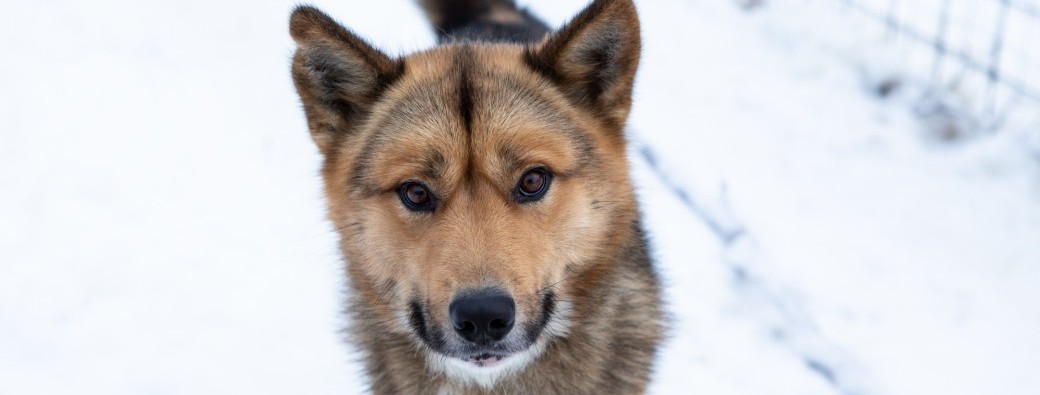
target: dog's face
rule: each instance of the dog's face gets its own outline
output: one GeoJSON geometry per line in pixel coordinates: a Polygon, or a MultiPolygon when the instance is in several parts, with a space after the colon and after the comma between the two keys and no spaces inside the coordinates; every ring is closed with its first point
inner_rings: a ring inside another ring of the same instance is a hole
{"type": "Polygon", "coordinates": [[[638,25],[630,1],[598,2],[557,34],[532,47],[504,44],[452,44],[397,60],[380,53],[316,10],[303,8],[294,13],[291,30],[299,46],[292,69],[313,136],[326,160],[324,172],[330,217],[338,229],[357,297],[368,307],[366,314],[390,331],[409,334],[449,375],[461,369],[476,374],[516,370],[536,356],[549,337],[565,334],[570,326],[570,295],[592,278],[576,276],[604,259],[629,233],[635,216],[622,130],[629,107],[631,88],[639,53],[638,25]]]}

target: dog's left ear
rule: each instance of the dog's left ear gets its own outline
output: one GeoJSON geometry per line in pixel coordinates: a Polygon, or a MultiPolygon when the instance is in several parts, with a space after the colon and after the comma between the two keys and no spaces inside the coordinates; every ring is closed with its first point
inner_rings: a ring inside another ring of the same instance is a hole
{"type": "Polygon", "coordinates": [[[630,109],[633,82],[639,61],[641,45],[639,22],[635,7],[631,0],[596,0],[562,28],[540,44],[527,50],[526,59],[530,66],[556,83],[571,100],[605,117],[617,126],[623,125],[630,109]]]}

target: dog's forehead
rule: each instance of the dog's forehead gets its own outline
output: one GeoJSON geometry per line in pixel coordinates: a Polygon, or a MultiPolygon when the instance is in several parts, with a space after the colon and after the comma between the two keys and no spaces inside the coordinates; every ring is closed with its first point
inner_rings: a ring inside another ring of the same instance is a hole
{"type": "Polygon", "coordinates": [[[570,166],[578,155],[590,150],[590,143],[577,116],[561,94],[523,64],[523,47],[506,45],[452,45],[406,57],[404,74],[381,98],[369,120],[355,173],[375,174],[369,169],[361,169],[361,165],[393,166],[431,177],[440,172],[456,170],[461,162],[502,170],[520,167],[526,160],[555,161],[561,166],[570,166]],[[541,155],[531,159],[533,153],[541,155]]]}
{"type": "Polygon", "coordinates": [[[379,129],[415,130],[436,129],[442,133],[472,137],[494,137],[501,129],[522,125],[551,125],[557,128],[577,127],[569,113],[570,107],[561,94],[526,65],[523,59],[523,47],[516,45],[494,44],[475,44],[471,45],[452,45],[412,55],[404,59],[405,71],[399,81],[382,99],[374,120],[379,129]]]}

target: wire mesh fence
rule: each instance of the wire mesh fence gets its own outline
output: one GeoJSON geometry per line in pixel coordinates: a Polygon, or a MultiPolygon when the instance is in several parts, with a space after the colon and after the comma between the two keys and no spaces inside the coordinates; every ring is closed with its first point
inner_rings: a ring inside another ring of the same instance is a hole
{"type": "Polygon", "coordinates": [[[847,8],[868,19],[872,27],[877,29],[892,43],[907,47],[906,58],[901,60],[908,72],[930,79],[933,85],[957,96],[979,119],[985,119],[979,127],[996,124],[1010,112],[1023,106],[1040,106],[1040,0],[838,0],[847,8]]]}

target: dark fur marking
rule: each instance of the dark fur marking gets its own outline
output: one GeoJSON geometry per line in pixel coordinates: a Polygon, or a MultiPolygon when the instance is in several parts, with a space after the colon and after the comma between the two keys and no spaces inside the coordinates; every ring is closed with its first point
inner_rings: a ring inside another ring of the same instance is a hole
{"type": "Polygon", "coordinates": [[[413,331],[420,340],[431,349],[439,352],[445,348],[445,342],[442,331],[436,326],[431,326],[427,320],[424,307],[419,301],[412,301],[409,305],[410,314],[409,315],[409,323],[413,331]]]}
{"type": "Polygon", "coordinates": [[[351,180],[355,190],[359,191],[363,197],[372,197],[384,192],[376,185],[369,182],[368,175],[369,170],[372,165],[371,160],[372,153],[378,145],[373,138],[366,145],[359,158],[354,164],[353,173],[351,180]]]}
{"type": "Polygon", "coordinates": [[[630,246],[632,255],[631,261],[647,269],[652,270],[653,262],[649,255],[648,243],[646,233],[641,220],[638,216],[630,225],[633,233],[632,240],[635,242],[630,246]]]}
{"type": "Polygon", "coordinates": [[[467,135],[472,135],[472,125],[474,109],[474,103],[472,83],[470,74],[473,67],[473,58],[472,49],[466,46],[460,47],[454,59],[455,66],[458,72],[457,93],[459,102],[458,109],[467,135]]]}
{"type": "Polygon", "coordinates": [[[438,151],[432,150],[426,154],[423,161],[421,174],[428,179],[439,179],[446,164],[445,157],[438,151]]]}
{"type": "Polygon", "coordinates": [[[600,28],[601,36],[596,38],[591,44],[580,48],[574,61],[591,66],[593,72],[585,86],[584,99],[589,102],[593,102],[613,83],[622,75],[617,63],[622,56],[619,42],[621,41],[616,28],[600,28]]]}
{"type": "Polygon", "coordinates": [[[421,304],[414,300],[410,305],[411,312],[409,318],[409,320],[413,330],[420,339],[427,344],[431,344],[433,343],[428,330],[425,318],[423,313],[421,304]]]}
{"type": "Polygon", "coordinates": [[[556,297],[554,291],[547,291],[542,299],[542,312],[540,317],[536,324],[531,326],[526,329],[525,337],[531,342],[533,342],[537,339],[548,324],[555,312],[556,304],[556,297]]]}
{"type": "Polygon", "coordinates": [[[522,164],[521,158],[522,156],[516,147],[508,146],[500,146],[498,150],[498,158],[502,161],[504,169],[507,171],[518,169],[522,164]]]}

